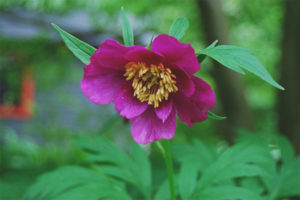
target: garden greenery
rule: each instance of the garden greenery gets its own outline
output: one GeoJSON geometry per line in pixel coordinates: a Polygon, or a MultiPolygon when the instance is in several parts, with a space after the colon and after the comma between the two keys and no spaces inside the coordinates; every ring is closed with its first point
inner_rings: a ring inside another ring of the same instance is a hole
{"type": "MultiPolygon", "coordinates": [[[[296,157],[292,147],[288,140],[282,136],[274,134],[271,141],[269,137],[262,137],[257,134],[241,131],[240,136],[234,146],[222,150],[196,139],[191,144],[185,143],[172,144],[172,152],[179,167],[175,174],[176,195],[182,199],[224,200],[231,199],[256,200],[266,200],[284,199],[290,196],[300,195],[300,156],[296,157]]],[[[24,200],[40,200],[45,199],[52,200],[74,200],[87,199],[91,200],[106,199],[153,199],[157,200],[170,199],[169,186],[167,180],[163,181],[159,186],[153,185],[151,163],[145,151],[138,144],[132,143],[131,153],[126,153],[110,141],[100,136],[91,137],[81,136],[76,139],[77,143],[86,154],[87,166],[64,166],[52,172],[47,173],[39,177],[36,183],[32,185],[24,196],[24,200]]]]}
{"type": "MultiPolygon", "coordinates": [[[[65,166],[40,176],[35,183],[28,190],[24,196],[24,200],[39,200],[46,199],[50,200],[111,199],[151,199],[160,200],[175,199],[171,195],[181,199],[226,200],[230,199],[257,200],[268,200],[285,199],[291,196],[300,195],[300,156],[296,157],[292,147],[288,140],[282,136],[274,134],[270,137],[259,136],[245,131],[240,131],[240,136],[232,147],[217,148],[201,141],[194,139],[192,144],[184,143],[171,144],[171,149],[176,165],[174,176],[174,194],[170,193],[171,187],[166,176],[158,186],[152,182],[153,172],[151,162],[145,150],[137,144],[133,143],[130,153],[125,152],[110,141],[99,135],[93,137],[83,136],[76,138],[77,144],[84,152],[87,164],[83,166],[65,166]]],[[[226,45],[218,45],[214,43],[202,51],[198,51],[197,56],[200,63],[208,56],[226,67],[243,74],[246,69],[273,86],[281,89],[285,89],[274,81],[254,55],[257,51],[226,45]]],[[[56,25],[52,24],[73,54],[85,64],[90,63],[90,57],[96,49],[66,32],[56,25]]],[[[121,14],[123,30],[123,38],[125,46],[132,46],[134,42],[132,29],[123,9],[121,9],[121,14]]],[[[181,39],[188,27],[188,21],[184,18],[177,18],[170,29],[169,35],[181,39]]],[[[208,118],[220,120],[227,118],[209,112],[208,118]]],[[[158,142],[158,147],[164,150],[158,142]]]]}

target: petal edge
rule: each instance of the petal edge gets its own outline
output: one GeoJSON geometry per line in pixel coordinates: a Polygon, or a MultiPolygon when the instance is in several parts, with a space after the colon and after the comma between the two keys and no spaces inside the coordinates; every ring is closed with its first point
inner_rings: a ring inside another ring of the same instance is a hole
{"type": "Polygon", "coordinates": [[[138,143],[143,144],[148,144],[149,142],[153,142],[162,139],[170,139],[174,136],[176,129],[176,113],[175,109],[172,109],[172,111],[170,115],[164,124],[156,115],[152,107],[148,107],[148,109],[141,115],[131,120],[132,125],[131,130],[132,136],[134,140],[138,143]]]}

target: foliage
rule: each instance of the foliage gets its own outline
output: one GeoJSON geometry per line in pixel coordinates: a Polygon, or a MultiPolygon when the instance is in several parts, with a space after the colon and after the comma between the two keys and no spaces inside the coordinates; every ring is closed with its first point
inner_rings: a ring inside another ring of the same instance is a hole
{"type": "Polygon", "coordinates": [[[123,199],[129,199],[124,189],[119,187],[109,182],[105,177],[100,175],[96,172],[83,168],[75,166],[65,166],[60,168],[53,172],[45,174],[38,179],[38,184],[33,185],[27,193],[23,199],[62,199],[60,200],[69,199],[86,199],[96,200],[100,198],[123,199]],[[39,191],[38,193],[35,191],[39,191]]]}
{"type": "Polygon", "coordinates": [[[134,45],[134,38],[132,28],[128,19],[125,14],[123,7],[121,9],[120,16],[121,14],[122,24],[122,30],[124,43],[126,46],[130,46],[134,45]]]}
{"type": "Polygon", "coordinates": [[[185,32],[188,28],[189,24],[188,20],[186,18],[180,17],[175,20],[171,26],[170,30],[169,31],[169,35],[173,36],[177,38],[179,40],[184,36],[185,32]]]}
{"type": "MultiPolygon", "coordinates": [[[[300,156],[295,157],[290,144],[283,136],[274,135],[274,141],[270,142],[269,138],[258,137],[256,134],[244,132],[235,145],[222,151],[218,148],[194,139],[193,144],[181,143],[173,145],[173,154],[180,166],[179,172],[175,175],[176,179],[177,196],[181,199],[201,199],[205,200],[216,199],[239,199],[252,200],[267,199],[274,200],[291,196],[300,195],[299,188],[300,156]],[[274,157],[275,150],[279,155],[274,157]]],[[[162,182],[158,190],[154,190],[152,184],[151,165],[148,157],[143,149],[134,142],[130,154],[126,153],[109,141],[100,136],[88,137],[81,136],[77,140],[78,145],[85,150],[89,167],[71,166],[66,166],[45,174],[38,178],[35,184],[31,186],[24,197],[29,200],[50,199],[79,199],[83,197],[91,199],[153,199],[170,199],[167,180],[162,182]]]]}
{"type": "Polygon", "coordinates": [[[76,166],[71,166],[60,168],[57,170],[44,175],[38,179],[37,183],[31,187],[25,197],[25,199],[68,199],[79,198],[78,194],[83,192],[87,194],[95,190],[99,190],[90,199],[108,198],[109,199],[128,199],[129,197],[121,180],[136,187],[140,194],[146,199],[151,199],[151,173],[149,161],[145,153],[137,144],[133,144],[130,156],[125,153],[109,141],[100,137],[91,138],[85,137],[79,137],[77,140],[79,146],[86,150],[88,162],[91,164],[91,169],[84,168],[76,166]],[[48,184],[48,191],[44,190],[44,184],[48,184]],[[56,182],[61,182],[60,186],[56,182]],[[39,191],[43,191],[43,193],[37,192],[39,191]]]}
{"type": "Polygon", "coordinates": [[[59,33],[65,42],[67,46],[74,54],[77,58],[81,60],[84,64],[88,64],[90,61],[90,56],[94,53],[96,49],[88,44],[83,42],[77,38],[66,32],[56,25],[54,24],[51,25],[59,32],[59,33]]]}
{"type": "MultiPolygon", "coordinates": [[[[56,15],[59,13],[64,16],[75,11],[82,10],[86,11],[90,16],[95,27],[100,30],[99,35],[106,37],[106,33],[110,33],[110,35],[120,37],[118,16],[120,7],[124,6],[130,18],[134,22],[133,27],[136,31],[135,35],[140,37],[136,39],[136,43],[148,44],[148,38],[154,33],[168,33],[170,24],[178,16],[183,16],[190,21],[190,25],[189,30],[181,40],[186,43],[192,43],[194,48],[198,51],[205,48],[204,35],[204,31],[202,26],[196,1],[190,0],[185,1],[179,0],[168,0],[164,1],[156,0],[143,0],[139,1],[131,0],[126,0],[125,4],[123,0],[107,1],[109,0],[98,1],[62,0],[58,1],[46,0],[0,0],[0,9],[4,11],[11,10],[26,10],[27,12],[38,11],[41,15],[46,14],[56,15]],[[117,23],[111,23],[112,20],[117,23]]],[[[284,11],[284,0],[268,1],[253,0],[250,5],[247,1],[235,0],[229,0],[227,1],[221,1],[224,14],[228,23],[228,38],[233,44],[253,49],[259,49],[261,53],[257,55],[258,58],[270,73],[277,81],[279,76],[279,67],[278,63],[281,55],[282,22],[284,11]]],[[[266,110],[274,108],[276,104],[277,91],[267,84],[261,84],[254,75],[250,74],[243,78],[245,93],[247,100],[254,111],[263,110],[262,114],[254,117],[259,123],[264,116],[266,110]]],[[[211,62],[207,61],[201,67],[209,72],[211,68],[211,62]]],[[[214,82],[208,74],[202,71],[201,74],[203,76],[213,84],[214,82]]],[[[45,31],[48,31],[49,27],[45,27],[45,31]]]]}
{"type": "MultiPolygon", "coordinates": [[[[203,55],[208,56],[216,60],[225,66],[239,73],[244,74],[243,70],[239,67],[242,67],[258,76],[273,86],[283,90],[284,88],[274,81],[270,74],[266,71],[262,64],[258,61],[256,57],[252,55],[255,51],[249,49],[227,45],[215,46],[217,42],[215,42],[209,46],[205,49],[199,52],[197,56],[200,56],[200,63],[203,59],[203,55]]],[[[73,52],[76,57],[86,64],[90,63],[89,62],[89,57],[93,54],[95,50],[94,48],[59,28],[57,25],[53,24],[54,28],[58,31],[69,49],[73,52]]],[[[123,37],[124,45],[129,46],[134,45],[133,34],[132,29],[122,7],[121,12],[123,37]]],[[[184,18],[179,18],[175,20],[170,29],[169,34],[179,39],[183,36],[185,32],[188,27],[188,21],[184,18]]]]}
{"type": "Polygon", "coordinates": [[[264,80],[273,86],[278,88],[282,90],[284,90],[285,89],[273,80],[273,79],[263,66],[257,59],[253,54],[257,52],[256,51],[244,48],[227,45],[220,45],[218,46],[212,45],[207,48],[199,52],[198,55],[206,55],[214,59],[225,66],[239,73],[244,74],[245,74],[241,67],[251,72],[257,76],[264,80]]]}
{"type": "MultiPolygon", "coordinates": [[[[215,183],[208,183],[202,192],[196,193],[198,184],[201,180],[203,171],[223,154],[224,147],[213,147],[198,140],[193,141],[193,144],[174,145],[173,154],[182,156],[176,162],[181,166],[176,176],[177,194],[184,199],[200,197],[216,199],[217,197],[205,196],[213,190],[216,195],[227,197],[235,193],[237,198],[243,196],[259,194],[259,198],[270,199],[286,199],[290,196],[299,194],[299,157],[296,158],[290,144],[285,138],[278,136],[264,138],[260,135],[244,133],[237,143],[240,144],[247,141],[269,150],[272,156],[269,163],[257,163],[258,167],[263,169],[263,176],[239,177],[216,183],[220,187],[212,188],[215,183]],[[193,160],[202,160],[194,165],[190,164],[193,160]],[[254,191],[249,194],[249,190],[254,191]]],[[[25,166],[30,166],[32,171],[45,171],[58,165],[69,163],[70,157],[78,156],[78,152],[72,152],[65,156],[65,148],[57,148],[58,145],[65,145],[65,140],[69,141],[71,135],[98,130],[105,118],[91,116],[91,112],[81,102],[71,106],[76,109],[85,108],[85,115],[74,114],[79,118],[78,123],[72,127],[77,130],[72,131],[65,127],[61,127],[53,120],[55,111],[61,110],[61,106],[48,105],[50,113],[40,108],[42,106],[39,101],[36,105],[37,114],[43,112],[48,119],[42,123],[36,121],[26,122],[27,128],[31,126],[30,133],[36,134],[34,139],[29,140],[32,144],[40,146],[32,151],[31,146],[27,144],[15,143],[5,140],[10,147],[8,151],[1,143],[0,158],[0,168],[10,165],[16,166],[20,169],[25,166]],[[85,121],[91,121],[92,117],[97,121],[90,131],[87,127],[85,121]],[[44,135],[47,135],[47,145],[39,144],[44,135]],[[50,163],[51,167],[44,168],[50,163]],[[52,144],[48,145],[50,139],[52,144]]],[[[235,0],[223,1],[225,13],[229,19],[229,38],[235,44],[254,49],[260,49],[261,54],[257,55],[270,73],[276,75],[276,64],[280,56],[279,42],[281,37],[282,1],[266,1],[254,0],[250,5],[247,1],[235,0]]],[[[176,16],[184,16],[190,20],[190,31],[186,33],[183,42],[191,42],[196,49],[204,47],[200,40],[202,36],[197,7],[194,1],[184,1],[179,0],[171,1],[140,1],[128,0],[125,8],[143,21],[142,28],[136,34],[152,32],[168,33],[168,26],[176,16]]],[[[55,98],[61,99],[67,88],[56,87],[75,74],[77,81],[82,69],[74,67],[75,63],[67,62],[71,60],[65,47],[55,48],[47,43],[39,41],[37,45],[31,41],[24,42],[5,42],[1,41],[4,53],[8,48],[21,49],[25,53],[34,52],[29,56],[30,62],[35,61],[37,84],[38,90],[56,88],[55,98]],[[54,55],[59,54],[63,59],[58,59],[54,55]]],[[[64,0],[60,1],[44,0],[40,1],[32,0],[2,0],[0,4],[1,9],[23,7],[32,10],[67,13],[65,12],[76,9],[94,9],[93,15],[97,13],[103,13],[104,18],[102,19],[95,15],[96,21],[112,31],[120,29],[111,26],[111,21],[116,19],[122,0],[112,1],[74,1],[64,0]]],[[[274,113],[269,112],[275,101],[275,92],[266,84],[260,84],[255,77],[250,75],[245,78],[246,94],[252,108],[259,108],[263,110],[260,115],[255,116],[256,120],[263,126],[271,126],[264,121],[267,114],[274,124],[274,113]]],[[[9,199],[7,195],[20,195],[36,175],[31,175],[28,171],[10,172],[14,175],[13,182],[19,182],[12,186],[5,176],[6,171],[1,171],[0,182],[0,199],[9,199]],[[21,175],[29,176],[29,180],[22,180],[21,175]]],[[[205,142],[209,138],[216,140],[214,132],[215,125],[207,126],[207,123],[214,123],[210,120],[194,127],[178,126],[179,132],[183,128],[187,129],[186,134],[177,134],[176,142],[185,137],[189,140],[192,134],[199,133],[197,137],[205,137],[205,142]]],[[[89,167],[75,166],[73,162],[71,167],[83,174],[87,171],[95,172],[102,177],[101,167],[113,166],[117,164],[100,163],[91,161],[89,167]]],[[[167,180],[162,182],[160,187],[156,191],[156,184],[152,184],[152,197],[157,200],[168,199],[169,187],[167,180]]],[[[93,191],[93,184],[81,183],[88,186],[68,188],[68,195],[77,194],[75,190],[80,193],[84,188],[101,196],[97,191],[93,191]]],[[[143,194],[133,184],[128,181],[128,193],[134,199],[142,198],[143,194]]],[[[129,195],[122,188],[123,183],[119,177],[107,176],[125,196],[129,195]]],[[[114,127],[116,132],[123,129],[113,118],[109,125],[114,127]]],[[[202,70],[209,70],[209,62],[202,66],[202,70]]],[[[71,101],[77,100],[70,95],[71,101]]],[[[140,25],[138,20],[134,28],[140,25]]],[[[52,180],[51,185],[58,183],[52,180]]],[[[93,107],[95,111],[101,114],[97,109],[93,107]]],[[[158,164],[152,161],[153,166],[158,164]]],[[[57,105],[57,100],[52,102],[57,105]]],[[[61,173],[55,176],[63,176],[61,173]]],[[[115,131],[110,131],[106,135],[115,131]]],[[[60,169],[60,173],[65,171],[60,169]]],[[[110,186],[114,190],[114,186],[110,186]]]]}
{"type": "Polygon", "coordinates": [[[268,141],[264,138],[264,134],[252,134],[244,130],[240,130],[240,133],[244,136],[239,139],[239,142],[243,142],[247,141],[251,143],[256,143],[262,145],[268,145],[272,155],[273,159],[266,162],[260,164],[262,171],[261,179],[265,186],[266,191],[268,191],[268,199],[272,200],[286,197],[291,196],[300,196],[300,160],[300,156],[296,156],[293,148],[291,144],[288,139],[280,135],[276,136],[273,136],[273,138],[267,137],[268,141]]]}
{"type": "Polygon", "coordinates": [[[127,156],[120,148],[116,147],[113,143],[108,140],[104,139],[100,137],[90,138],[80,137],[82,138],[78,138],[78,143],[81,147],[90,152],[92,152],[88,154],[88,160],[95,164],[99,163],[106,163],[105,165],[101,165],[95,168],[102,173],[117,178],[135,186],[146,199],[151,199],[151,169],[149,161],[144,151],[135,143],[132,145],[131,154],[127,156]]]}

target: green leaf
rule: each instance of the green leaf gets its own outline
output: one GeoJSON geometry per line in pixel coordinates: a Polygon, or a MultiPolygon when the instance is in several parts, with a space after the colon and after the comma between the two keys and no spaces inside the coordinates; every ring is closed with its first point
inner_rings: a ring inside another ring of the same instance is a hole
{"type": "Polygon", "coordinates": [[[262,182],[261,184],[261,180],[257,177],[247,177],[249,178],[245,178],[241,179],[241,183],[240,183],[242,187],[250,190],[253,191],[258,194],[263,194],[265,187],[264,189],[262,182]]]}
{"type": "Polygon", "coordinates": [[[216,40],[205,49],[209,49],[215,47],[218,42],[218,40],[216,40]]]}
{"type": "Polygon", "coordinates": [[[94,184],[90,184],[88,185],[84,185],[75,189],[68,190],[63,192],[62,194],[57,197],[55,197],[55,200],[81,200],[86,199],[90,200],[109,199],[116,199],[121,200],[125,199],[130,200],[132,199],[128,196],[118,192],[118,190],[113,190],[109,187],[104,187],[100,188],[97,184],[93,185],[94,184]]]}
{"type": "Polygon", "coordinates": [[[222,154],[218,158],[215,162],[214,162],[207,168],[203,171],[202,176],[198,184],[198,189],[206,187],[209,185],[220,182],[220,181],[227,180],[238,177],[243,177],[256,176],[262,173],[261,169],[256,163],[264,162],[270,158],[268,149],[260,146],[247,143],[241,143],[234,146],[228,149],[222,154]]]}
{"type": "Polygon", "coordinates": [[[116,178],[120,179],[124,181],[126,181],[132,184],[135,184],[135,177],[126,169],[122,168],[112,165],[102,165],[100,166],[94,167],[102,173],[113,177],[116,178]]]}
{"type": "Polygon", "coordinates": [[[91,55],[95,52],[96,49],[90,45],[82,41],[70,34],[65,31],[55,24],[51,23],[51,24],[58,32],[64,41],[66,45],[73,54],[80,60],[85,64],[89,64],[91,55]]]}
{"type": "Polygon", "coordinates": [[[295,154],[294,149],[290,141],[285,137],[281,135],[278,135],[276,138],[277,140],[275,144],[279,149],[280,151],[280,156],[285,165],[289,163],[289,162],[294,160],[295,154]]]}
{"type": "Polygon", "coordinates": [[[174,160],[175,159],[181,163],[191,163],[196,166],[198,170],[202,172],[204,169],[208,167],[211,163],[215,161],[217,157],[217,153],[215,149],[211,146],[207,144],[202,143],[200,140],[194,139],[192,145],[182,143],[172,145],[172,152],[174,156],[174,160]]]}
{"type": "Polygon", "coordinates": [[[273,79],[267,71],[255,56],[251,55],[256,52],[256,51],[244,48],[227,45],[221,45],[216,47],[208,48],[203,50],[198,53],[198,56],[203,55],[209,56],[225,66],[233,70],[242,74],[244,74],[244,72],[242,68],[247,70],[250,72],[254,73],[254,74],[270,84],[271,85],[279,89],[284,90],[284,88],[276,82],[273,79]]]}
{"type": "Polygon", "coordinates": [[[91,170],[76,166],[66,166],[58,169],[52,172],[47,173],[39,177],[36,183],[30,187],[26,194],[25,193],[24,199],[33,200],[41,200],[46,199],[50,200],[67,199],[81,199],[80,196],[85,196],[85,198],[93,200],[97,200],[101,198],[118,199],[130,199],[126,191],[119,187],[112,185],[111,182],[97,173],[91,170]]]}
{"type": "Polygon", "coordinates": [[[202,191],[201,191],[196,194],[195,195],[193,199],[210,200],[229,200],[229,199],[233,200],[237,199],[246,200],[262,200],[262,197],[261,197],[256,193],[250,190],[243,188],[235,186],[231,186],[224,185],[220,186],[216,186],[207,188],[202,191]]]}
{"type": "Polygon", "coordinates": [[[175,20],[171,26],[170,30],[169,31],[169,35],[176,37],[178,40],[182,38],[184,36],[185,32],[188,28],[189,27],[189,23],[187,19],[182,17],[180,17],[175,20]]]}
{"type": "Polygon", "coordinates": [[[242,137],[239,140],[240,143],[246,141],[250,143],[255,144],[269,148],[269,153],[273,154],[272,159],[265,159],[264,162],[260,162],[259,165],[262,171],[260,175],[260,179],[265,186],[268,194],[268,199],[280,199],[286,197],[300,195],[300,157],[295,158],[295,153],[291,144],[286,138],[281,135],[274,134],[274,132],[269,133],[261,132],[259,134],[255,134],[244,130],[238,130],[242,137]],[[278,154],[274,158],[274,153],[278,154]]]}
{"type": "MultiPolygon", "coordinates": [[[[197,57],[198,61],[200,64],[204,61],[207,56],[204,54],[198,54],[197,57]]],[[[214,47],[215,47],[216,43],[217,45],[218,40],[216,40],[205,49],[208,49],[214,47]]]]}
{"type": "Polygon", "coordinates": [[[78,136],[76,141],[79,146],[85,150],[87,150],[88,159],[89,158],[91,162],[105,162],[112,163],[116,165],[120,166],[129,167],[127,168],[133,167],[133,165],[132,161],[127,154],[123,152],[123,151],[110,141],[100,136],[90,137],[82,136],[78,136]]]}
{"type": "Polygon", "coordinates": [[[138,184],[144,194],[147,198],[147,199],[151,199],[152,183],[152,178],[151,167],[150,162],[145,152],[137,143],[133,143],[131,152],[132,158],[134,162],[134,169],[131,169],[133,173],[133,174],[138,180],[138,184]],[[139,176],[135,176],[134,172],[137,172],[135,171],[139,171],[139,176]],[[144,170],[139,170],[142,169],[144,170]]]}
{"type": "Polygon", "coordinates": [[[179,171],[178,181],[179,193],[181,197],[181,199],[190,199],[191,194],[192,195],[196,185],[198,171],[198,167],[192,162],[183,162],[183,163],[181,166],[180,173],[179,171]]]}
{"type": "Polygon", "coordinates": [[[300,189],[299,191],[300,185],[300,156],[298,156],[298,157],[288,163],[284,164],[277,177],[276,183],[274,189],[274,190],[278,190],[276,197],[283,197],[300,195],[300,189]]]}
{"type": "Polygon", "coordinates": [[[159,187],[157,192],[156,193],[154,197],[154,200],[160,200],[164,199],[167,200],[171,198],[170,193],[170,188],[169,184],[168,179],[167,179],[163,181],[159,187]]]}
{"type": "Polygon", "coordinates": [[[110,141],[102,137],[98,136],[91,138],[83,136],[77,138],[77,142],[81,147],[85,149],[89,160],[97,166],[96,168],[101,172],[111,177],[121,179],[126,182],[135,186],[145,197],[145,199],[151,199],[152,183],[151,176],[151,167],[150,162],[147,156],[142,148],[138,144],[134,143],[132,147],[131,156],[125,153],[118,147],[110,141]]]}
{"type": "Polygon", "coordinates": [[[122,22],[122,27],[123,39],[124,43],[126,46],[130,46],[134,45],[134,40],[133,31],[129,21],[125,14],[124,9],[122,6],[120,13],[122,22]]]}
{"type": "Polygon", "coordinates": [[[210,119],[219,120],[223,120],[227,118],[226,116],[219,116],[210,111],[208,111],[208,118],[210,119]]]}

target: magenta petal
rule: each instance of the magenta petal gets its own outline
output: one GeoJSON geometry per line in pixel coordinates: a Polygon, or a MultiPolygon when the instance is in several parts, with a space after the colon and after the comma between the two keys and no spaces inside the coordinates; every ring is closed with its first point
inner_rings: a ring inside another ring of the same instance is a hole
{"type": "Polygon", "coordinates": [[[163,121],[164,124],[165,121],[169,116],[173,108],[173,100],[169,99],[168,101],[164,101],[160,103],[158,108],[155,108],[155,112],[157,117],[163,121]]]}
{"type": "Polygon", "coordinates": [[[164,61],[162,60],[165,60],[165,57],[157,52],[155,52],[145,48],[146,47],[136,47],[127,53],[125,57],[128,60],[138,62],[144,62],[148,64],[158,64],[164,61]]]}
{"type": "Polygon", "coordinates": [[[98,68],[91,64],[84,66],[84,69],[85,73],[81,82],[81,86],[82,92],[86,95],[89,100],[96,104],[106,104],[111,103],[125,80],[122,76],[122,75],[121,71],[111,69],[107,68],[98,68]],[[96,71],[98,73],[93,73],[96,71]]]}
{"type": "Polygon", "coordinates": [[[124,67],[128,61],[125,58],[126,53],[131,50],[135,48],[136,46],[127,47],[120,44],[117,41],[113,40],[105,40],[91,57],[91,63],[104,67],[108,68],[119,69],[124,69],[124,67]]]}
{"type": "Polygon", "coordinates": [[[215,106],[216,99],[215,95],[210,86],[206,82],[199,78],[193,76],[193,80],[195,84],[196,89],[195,92],[192,97],[187,97],[181,94],[180,93],[176,95],[175,100],[175,104],[180,120],[190,126],[191,126],[196,122],[198,122],[206,120],[208,116],[208,110],[213,108],[214,104],[215,106]]]}
{"type": "Polygon", "coordinates": [[[168,118],[164,123],[159,119],[157,117],[153,109],[153,107],[148,107],[148,109],[141,115],[131,120],[132,124],[131,130],[133,139],[138,143],[142,144],[146,144],[150,142],[156,141],[162,139],[170,139],[174,136],[176,129],[176,113],[175,109],[172,109],[172,111],[168,118]]]}
{"type": "Polygon", "coordinates": [[[184,95],[189,96],[193,95],[195,90],[194,82],[192,80],[191,75],[190,75],[176,66],[172,66],[171,69],[174,74],[176,77],[176,84],[179,90],[180,93],[181,91],[184,95]]]}
{"type": "Polygon", "coordinates": [[[146,110],[148,105],[144,102],[140,102],[137,98],[133,96],[133,90],[130,84],[129,83],[125,83],[119,91],[114,101],[115,105],[115,109],[120,111],[120,115],[128,119],[130,119],[137,116],[141,114],[146,110]]]}
{"type": "Polygon", "coordinates": [[[153,50],[163,54],[166,58],[165,64],[166,63],[174,64],[191,74],[193,74],[199,70],[200,69],[200,65],[198,62],[197,57],[194,50],[190,44],[185,44],[180,42],[174,37],[167,35],[162,34],[158,36],[153,40],[152,47],[153,50]]]}
{"type": "Polygon", "coordinates": [[[193,96],[194,99],[197,99],[197,102],[206,107],[209,109],[213,109],[213,108],[216,103],[216,98],[215,94],[208,83],[201,79],[195,76],[193,76],[192,79],[196,87],[196,90],[193,96]]]}
{"type": "Polygon", "coordinates": [[[182,96],[176,98],[176,107],[178,114],[180,120],[190,126],[194,126],[192,125],[196,122],[200,122],[206,120],[208,116],[208,109],[204,107],[195,105],[196,104],[192,104],[192,102],[182,96]]]}

